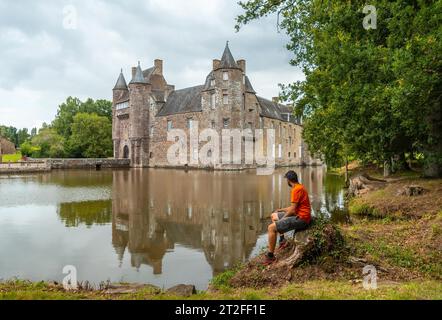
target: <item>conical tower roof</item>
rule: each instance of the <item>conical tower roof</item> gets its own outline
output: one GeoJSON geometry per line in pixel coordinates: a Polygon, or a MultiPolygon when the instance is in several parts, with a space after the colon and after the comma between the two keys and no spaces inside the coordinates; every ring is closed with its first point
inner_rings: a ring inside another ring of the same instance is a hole
{"type": "Polygon", "coordinates": [[[138,62],[138,65],[135,74],[132,79],[130,83],[130,84],[135,83],[141,83],[146,84],[147,82],[144,77],[143,74],[140,64],[140,62],[138,62]]]}
{"type": "Polygon", "coordinates": [[[220,64],[220,68],[227,69],[239,69],[239,67],[236,62],[229,48],[229,46],[228,41],[227,41],[221,60],[220,64]]]}
{"type": "Polygon", "coordinates": [[[124,77],[122,69],[116,83],[113,89],[114,90],[126,90],[128,89],[126,81],[124,77]]]}

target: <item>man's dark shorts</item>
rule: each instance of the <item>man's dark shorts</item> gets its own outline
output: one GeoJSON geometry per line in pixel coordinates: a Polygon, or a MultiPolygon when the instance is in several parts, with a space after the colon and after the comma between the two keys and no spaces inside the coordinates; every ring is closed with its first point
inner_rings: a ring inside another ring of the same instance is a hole
{"type": "Polygon", "coordinates": [[[285,212],[278,212],[278,218],[279,220],[275,222],[276,228],[278,233],[282,234],[292,230],[299,231],[308,228],[309,224],[305,221],[296,216],[292,216],[284,218],[285,212]]]}

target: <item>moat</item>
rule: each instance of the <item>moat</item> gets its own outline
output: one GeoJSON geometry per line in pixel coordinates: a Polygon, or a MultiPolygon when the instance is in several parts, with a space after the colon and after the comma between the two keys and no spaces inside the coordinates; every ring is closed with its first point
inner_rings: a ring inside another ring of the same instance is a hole
{"type": "MultiPolygon", "coordinates": [[[[233,172],[185,171],[167,169],[93,170],[50,171],[46,173],[0,177],[0,279],[16,278],[34,280],[63,280],[62,268],[68,264],[77,267],[79,281],[87,280],[96,283],[101,281],[150,283],[162,287],[169,287],[178,283],[195,284],[198,289],[206,289],[212,276],[259,253],[267,240],[265,234],[271,210],[287,205],[290,190],[283,176],[287,169],[279,169],[271,176],[257,176],[254,171],[233,172]]],[[[321,167],[295,168],[309,192],[314,214],[325,214],[336,220],[345,219],[342,178],[329,174],[321,167]]]]}

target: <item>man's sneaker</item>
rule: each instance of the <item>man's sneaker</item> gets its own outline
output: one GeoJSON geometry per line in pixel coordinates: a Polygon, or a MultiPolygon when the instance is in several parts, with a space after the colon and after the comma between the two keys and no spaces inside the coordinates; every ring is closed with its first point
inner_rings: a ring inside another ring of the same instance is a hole
{"type": "Polygon", "coordinates": [[[267,266],[271,264],[276,261],[276,257],[274,255],[271,257],[267,254],[265,254],[264,257],[264,259],[262,263],[265,266],[267,266]]]}
{"type": "Polygon", "coordinates": [[[278,249],[278,251],[282,251],[283,250],[289,246],[289,244],[287,240],[283,240],[285,241],[280,242],[278,249]]]}

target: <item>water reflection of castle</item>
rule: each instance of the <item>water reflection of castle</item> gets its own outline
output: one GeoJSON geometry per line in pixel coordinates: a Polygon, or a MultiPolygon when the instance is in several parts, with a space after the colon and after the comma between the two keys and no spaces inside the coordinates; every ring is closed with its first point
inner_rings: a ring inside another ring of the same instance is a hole
{"type": "MultiPolygon", "coordinates": [[[[112,202],[112,242],[121,262],[124,254],[130,254],[132,266],[138,268],[143,264],[152,266],[155,274],[162,274],[162,260],[167,251],[173,249],[176,244],[202,250],[215,274],[248,258],[259,236],[266,230],[269,214],[274,208],[286,205],[289,198],[289,189],[282,176],[284,171],[276,173],[272,176],[257,176],[254,171],[249,173],[163,170],[154,170],[113,171],[112,202]]],[[[323,185],[323,170],[319,168],[305,168],[300,171],[303,182],[310,191],[314,210],[319,211],[324,204],[323,185]]]]}

